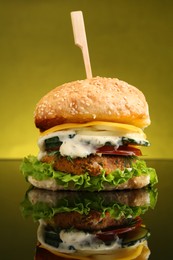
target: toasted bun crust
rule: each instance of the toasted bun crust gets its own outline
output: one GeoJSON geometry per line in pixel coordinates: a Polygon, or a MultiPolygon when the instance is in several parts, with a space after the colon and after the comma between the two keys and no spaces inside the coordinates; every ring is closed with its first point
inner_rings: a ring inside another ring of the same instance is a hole
{"type": "MultiPolygon", "coordinates": [[[[115,190],[134,189],[139,189],[144,187],[148,185],[150,182],[149,176],[144,175],[140,175],[142,176],[133,177],[126,182],[118,185],[119,186],[112,186],[108,184],[104,186],[104,190],[115,190]]],[[[35,179],[31,176],[29,176],[28,179],[29,182],[34,186],[38,188],[55,191],[60,190],[64,190],[64,187],[60,185],[59,186],[55,180],[56,179],[49,178],[51,179],[43,180],[39,181],[35,179]]],[[[75,191],[74,190],[76,189],[74,187],[67,188],[67,190],[75,191]]]]}
{"type": "Polygon", "coordinates": [[[42,131],[46,130],[56,125],[67,123],[85,123],[91,121],[106,121],[129,124],[142,128],[149,126],[150,122],[148,107],[145,97],[141,91],[135,87],[127,83],[116,78],[95,77],[93,78],[66,83],[54,89],[44,96],[38,103],[35,110],[35,125],[42,131]]]}
{"type": "MultiPolygon", "coordinates": [[[[110,192],[104,192],[96,194],[95,195],[102,198],[109,204],[109,200],[111,203],[112,201],[127,205],[132,207],[137,206],[143,206],[150,205],[150,194],[148,190],[146,189],[136,189],[134,190],[126,190],[110,192]]],[[[70,192],[72,191],[59,191],[55,192],[55,191],[36,188],[32,188],[27,194],[27,196],[29,200],[33,205],[39,202],[45,203],[49,206],[52,207],[56,205],[61,199],[71,198],[75,201],[76,198],[84,198],[88,196],[88,192],[82,191],[70,192]]]]}

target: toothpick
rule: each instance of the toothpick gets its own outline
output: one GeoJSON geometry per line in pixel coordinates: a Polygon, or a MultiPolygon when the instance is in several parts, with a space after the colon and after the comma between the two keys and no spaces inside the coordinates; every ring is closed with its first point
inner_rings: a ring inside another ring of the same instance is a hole
{"type": "Polygon", "coordinates": [[[82,51],[85,68],[87,78],[92,78],[92,73],[89,54],[88,48],[86,35],[85,28],[82,11],[73,11],[75,12],[71,12],[71,17],[73,30],[75,45],[79,47],[82,51]]]}

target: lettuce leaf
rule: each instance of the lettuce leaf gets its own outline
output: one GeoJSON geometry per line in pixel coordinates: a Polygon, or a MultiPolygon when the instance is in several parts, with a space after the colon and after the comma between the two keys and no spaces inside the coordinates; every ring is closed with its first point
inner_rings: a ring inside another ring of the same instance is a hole
{"type": "Polygon", "coordinates": [[[115,186],[119,184],[123,183],[127,181],[134,176],[149,175],[150,179],[150,186],[152,186],[158,182],[156,173],[155,169],[147,167],[144,160],[138,160],[134,163],[132,163],[132,168],[127,168],[123,171],[117,169],[109,174],[107,176],[103,170],[99,176],[91,176],[87,173],[80,175],[75,175],[54,170],[52,165],[48,163],[44,163],[39,161],[35,156],[29,156],[24,158],[20,166],[20,169],[23,173],[27,181],[29,175],[39,181],[48,179],[52,178],[56,180],[57,184],[62,185],[64,189],[68,189],[68,187],[72,187],[77,190],[81,189],[91,191],[99,191],[103,190],[105,185],[111,185],[115,186]]]}

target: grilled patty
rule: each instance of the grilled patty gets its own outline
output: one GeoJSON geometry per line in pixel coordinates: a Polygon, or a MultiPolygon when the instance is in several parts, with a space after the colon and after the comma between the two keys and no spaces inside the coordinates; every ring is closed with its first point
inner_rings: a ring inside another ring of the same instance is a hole
{"type": "Polygon", "coordinates": [[[52,155],[47,155],[42,158],[42,162],[52,163],[54,169],[60,171],[77,175],[85,174],[86,172],[90,175],[92,176],[96,176],[104,172],[108,174],[117,169],[123,170],[126,168],[130,168],[133,162],[137,161],[135,157],[127,156],[104,155],[101,156],[97,155],[91,155],[85,158],[78,158],[72,159],[67,157],[52,155]]]}
{"type": "Polygon", "coordinates": [[[112,227],[118,227],[126,224],[130,221],[124,217],[119,218],[121,219],[116,219],[110,216],[111,215],[107,212],[105,216],[103,217],[101,212],[93,210],[91,210],[91,211],[88,215],[77,213],[79,212],[60,213],[56,214],[52,219],[45,221],[50,225],[55,227],[57,226],[63,229],[68,228],[74,227],[75,228],[85,230],[97,230],[104,229],[112,227]]]}

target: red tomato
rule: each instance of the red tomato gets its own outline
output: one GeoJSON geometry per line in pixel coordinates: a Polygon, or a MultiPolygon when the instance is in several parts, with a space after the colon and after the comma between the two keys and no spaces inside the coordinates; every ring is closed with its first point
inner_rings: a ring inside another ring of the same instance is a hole
{"type": "Polygon", "coordinates": [[[112,240],[116,235],[119,235],[124,233],[129,232],[139,227],[140,225],[141,227],[142,221],[141,217],[137,217],[133,220],[132,224],[126,227],[124,227],[106,231],[98,232],[96,235],[98,238],[104,241],[112,240]]]}
{"type": "Polygon", "coordinates": [[[107,154],[112,155],[118,155],[131,156],[133,155],[137,156],[141,156],[142,154],[140,149],[130,146],[121,146],[117,149],[113,146],[106,145],[104,146],[103,146],[97,149],[97,153],[107,154]]]}

